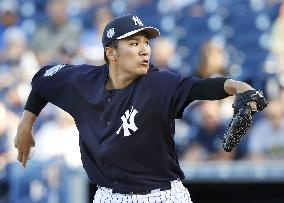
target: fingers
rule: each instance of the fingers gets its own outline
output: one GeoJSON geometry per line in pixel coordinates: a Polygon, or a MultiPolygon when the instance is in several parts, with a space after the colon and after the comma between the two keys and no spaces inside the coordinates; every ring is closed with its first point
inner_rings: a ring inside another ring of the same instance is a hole
{"type": "Polygon", "coordinates": [[[30,148],[29,150],[24,153],[23,154],[22,159],[21,163],[22,162],[23,167],[26,167],[27,160],[29,159],[30,148]]]}
{"type": "Polygon", "coordinates": [[[18,148],[17,139],[16,138],[18,137],[15,137],[14,140],[14,144],[15,148],[18,148]]]}
{"type": "Polygon", "coordinates": [[[30,147],[27,148],[29,149],[19,150],[18,148],[18,153],[17,160],[22,163],[23,167],[26,167],[27,162],[29,158],[30,151],[30,147]]]}
{"type": "Polygon", "coordinates": [[[35,146],[35,141],[32,135],[31,134],[27,134],[23,133],[22,134],[18,132],[14,140],[14,144],[18,151],[17,160],[22,163],[23,167],[25,167],[29,159],[30,153],[31,148],[35,146]]]}
{"type": "Polygon", "coordinates": [[[250,102],[249,103],[249,104],[251,108],[252,111],[257,111],[257,106],[256,102],[252,101],[250,102]]]}
{"type": "Polygon", "coordinates": [[[18,150],[17,160],[20,162],[22,161],[23,153],[18,150]]]}
{"type": "Polygon", "coordinates": [[[32,142],[31,147],[35,147],[35,140],[33,138],[32,142]]]}

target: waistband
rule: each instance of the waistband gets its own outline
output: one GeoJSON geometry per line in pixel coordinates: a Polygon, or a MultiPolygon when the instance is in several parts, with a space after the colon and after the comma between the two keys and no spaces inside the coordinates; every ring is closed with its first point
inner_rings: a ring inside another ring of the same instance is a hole
{"type": "Polygon", "coordinates": [[[98,189],[102,190],[109,193],[116,194],[114,193],[129,195],[143,195],[152,194],[157,192],[169,190],[176,185],[182,184],[181,180],[179,179],[175,179],[177,180],[170,181],[170,184],[166,186],[154,189],[147,190],[143,191],[133,192],[128,192],[122,191],[118,189],[113,189],[105,187],[98,186],[98,189]]]}

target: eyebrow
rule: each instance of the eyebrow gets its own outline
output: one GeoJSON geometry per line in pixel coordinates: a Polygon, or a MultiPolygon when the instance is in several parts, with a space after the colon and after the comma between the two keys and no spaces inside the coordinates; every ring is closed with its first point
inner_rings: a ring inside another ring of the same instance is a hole
{"type": "MultiPolygon", "coordinates": [[[[129,40],[135,40],[139,41],[141,39],[139,37],[133,36],[134,37],[129,37],[128,41],[129,40]]],[[[146,40],[149,41],[149,40],[145,35],[146,40]]]]}

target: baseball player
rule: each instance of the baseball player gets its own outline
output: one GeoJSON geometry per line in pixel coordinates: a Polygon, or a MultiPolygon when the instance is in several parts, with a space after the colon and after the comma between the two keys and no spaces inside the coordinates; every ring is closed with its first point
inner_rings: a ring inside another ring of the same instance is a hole
{"type": "MultiPolygon", "coordinates": [[[[35,146],[32,130],[32,126],[40,112],[49,101],[69,113],[74,119],[80,134],[79,144],[83,166],[92,182],[99,186],[94,198],[94,202],[176,202],[186,203],[191,202],[189,191],[183,186],[182,181],[184,175],[179,165],[174,144],[175,119],[181,118],[185,107],[194,100],[219,100],[235,94],[254,89],[246,83],[222,77],[203,79],[192,77],[183,77],[178,74],[162,71],[150,64],[151,49],[148,40],[160,36],[157,28],[145,26],[140,18],[134,15],[124,15],[114,19],[106,25],[102,38],[104,49],[106,64],[101,66],[85,65],[73,65],[63,64],[54,66],[48,65],[40,69],[31,80],[32,88],[25,107],[15,140],[15,146],[18,150],[18,159],[25,168],[29,155],[30,149],[35,146]]],[[[251,108],[257,111],[257,102],[250,102],[251,108]]]]}

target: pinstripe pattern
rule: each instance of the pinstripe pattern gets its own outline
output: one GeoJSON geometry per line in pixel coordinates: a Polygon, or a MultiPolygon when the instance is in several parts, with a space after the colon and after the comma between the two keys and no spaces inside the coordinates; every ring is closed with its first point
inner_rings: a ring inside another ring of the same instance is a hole
{"type": "Polygon", "coordinates": [[[176,180],[171,182],[171,189],[169,190],[161,191],[157,191],[157,190],[149,194],[145,195],[130,195],[126,194],[112,193],[112,190],[108,188],[103,187],[99,187],[95,195],[93,203],[192,203],[188,190],[185,188],[180,180],[176,180]]]}

